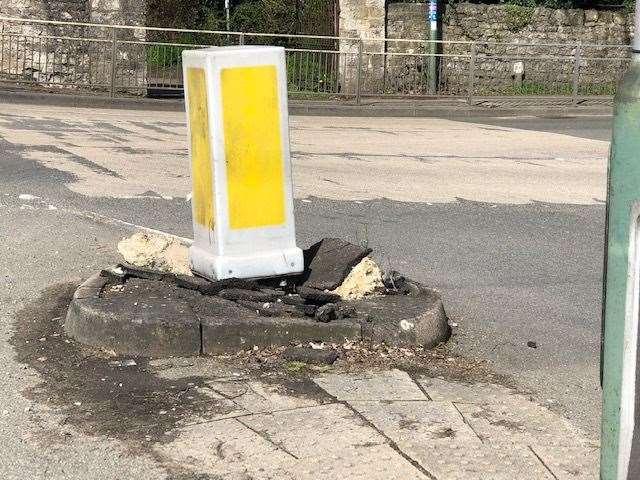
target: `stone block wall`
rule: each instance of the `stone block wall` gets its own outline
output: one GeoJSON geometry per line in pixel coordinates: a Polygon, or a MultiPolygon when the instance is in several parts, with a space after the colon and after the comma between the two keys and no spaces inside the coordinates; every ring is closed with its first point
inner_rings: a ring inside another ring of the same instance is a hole
{"type": "MultiPolygon", "coordinates": [[[[422,41],[418,42],[396,41],[390,40],[386,42],[387,57],[384,84],[384,93],[391,93],[415,95],[427,93],[429,63],[431,58],[423,56],[429,52],[429,47],[427,43],[422,41]]],[[[427,11],[427,3],[391,3],[387,5],[386,26],[386,38],[391,39],[399,39],[426,40],[429,34],[426,21],[427,11]]]]}
{"type": "MultiPolygon", "coordinates": [[[[385,0],[340,0],[339,36],[343,37],[363,39],[362,46],[363,55],[361,61],[362,80],[361,88],[368,91],[376,89],[384,75],[384,56],[385,46],[383,41],[365,40],[373,38],[383,38],[385,34],[385,23],[386,17],[385,0]]],[[[340,40],[339,49],[341,53],[340,72],[341,93],[352,94],[356,91],[357,78],[359,42],[352,40],[340,40]]]]}
{"type": "MultiPolygon", "coordinates": [[[[145,40],[145,31],[141,29],[117,29],[117,40],[122,42],[116,43],[116,81],[121,90],[131,89],[131,93],[144,94],[144,90],[137,88],[146,85],[147,75],[146,57],[147,47],[141,43],[145,40]]],[[[128,25],[145,26],[146,10],[145,0],[89,0],[90,6],[90,23],[117,25],[128,25]]],[[[111,76],[111,60],[112,54],[105,55],[104,44],[94,44],[92,48],[93,55],[97,58],[103,57],[106,61],[106,70],[111,76]]],[[[104,74],[100,83],[110,83],[111,79],[104,74]]],[[[111,31],[101,31],[101,36],[105,33],[111,34],[111,31]]]]}
{"type": "MultiPolygon", "coordinates": [[[[5,81],[28,81],[44,85],[74,85],[108,90],[111,79],[113,48],[111,29],[82,26],[52,25],[1,21],[0,54],[2,58],[0,74],[5,81]]],[[[0,15],[30,19],[79,22],[87,23],[144,25],[144,0],[0,0],[0,15]]],[[[143,46],[121,43],[116,43],[116,72],[119,85],[138,87],[144,84],[145,74],[145,52],[143,46]]],[[[144,30],[118,30],[118,40],[144,40],[144,30]]]]}
{"type": "MultiPolygon", "coordinates": [[[[474,42],[476,52],[473,78],[470,61],[471,47],[468,43],[444,44],[439,67],[439,87],[441,94],[466,94],[472,84],[476,94],[567,94],[571,92],[575,74],[576,56],[580,54],[578,75],[581,94],[610,94],[628,63],[629,48],[605,45],[630,45],[633,27],[633,16],[620,11],[564,10],[498,5],[460,3],[445,7],[442,17],[442,37],[445,41],[474,42]],[[585,46],[577,47],[578,43],[602,45],[597,47],[585,46]],[[515,73],[520,66],[524,69],[522,74],[515,73]]],[[[419,8],[426,8],[424,4],[397,3],[388,5],[386,33],[389,38],[426,38],[426,22],[419,8]]],[[[415,57],[407,56],[403,62],[397,58],[388,64],[386,85],[396,81],[399,93],[407,89],[398,78],[420,76],[422,67],[415,57]]],[[[416,52],[416,46],[410,43],[387,45],[387,52],[416,52]]]]}
{"type": "MultiPolygon", "coordinates": [[[[462,3],[448,8],[445,12],[443,24],[443,39],[453,41],[476,41],[475,89],[478,94],[507,93],[529,93],[566,94],[571,91],[574,77],[577,72],[581,94],[612,93],[621,73],[626,69],[629,48],[609,45],[630,45],[633,26],[633,16],[619,11],[580,10],[576,9],[560,10],[545,8],[529,8],[504,5],[483,5],[462,3]],[[522,76],[514,73],[514,69],[519,61],[524,69],[522,76]],[[579,68],[576,72],[577,55],[580,55],[579,68]],[[578,44],[594,44],[599,46],[578,46],[578,44]],[[518,43],[522,46],[505,45],[505,43],[518,43]],[[536,46],[536,44],[551,44],[548,46],[536,46]],[[549,60],[542,57],[555,56],[549,60]]],[[[443,75],[451,90],[469,88],[469,70],[464,62],[457,61],[455,57],[444,58],[443,75]]],[[[470,52],[467,45],[445,45],[444,53],[451,55],[470,52]]]]}

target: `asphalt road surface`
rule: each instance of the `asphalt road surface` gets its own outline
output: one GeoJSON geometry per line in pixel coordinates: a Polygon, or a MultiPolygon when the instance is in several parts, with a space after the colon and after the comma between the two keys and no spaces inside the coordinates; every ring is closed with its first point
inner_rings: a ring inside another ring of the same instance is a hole
{"type": "MultiPolygon", "coordinates": [[[[512,118],[469,118],[464,120],[296,117],[291,119],[297,235],[303,248],[324,236],[339,236],[355,242],[368,241],[383,268],[392,267],[442,291],[451,320],[457,324],[451,348],[467,357],[487,360],[494,371],[508,375],[541,402],[552,406],[596,438],[598,434],[600,399],[598,376],[606,160],[611,117],[540,118],[529,115],[512,118]]],[[[0,437],[2,478],[48,478],[45,466],[56,462],[71,472],[82,468],[86,478],[115,478],[124,471],[139,478],[158,478],[153,465],[125,457],[116,441],[77,436],[51,445],[45,434],[47,424],[62,420],[54,407],[33,419],[29,390],[37,386],[37,374],[17,362],[10,341],[16,314],[47,287],[66,280],[77,280],[116,260],[116,242],[140,225],[187,237],[191,235],[190,205],[185,199],[190,190],[183,114],[175,113],[4,104],[0,112],[0,352],[0,437]]]]}

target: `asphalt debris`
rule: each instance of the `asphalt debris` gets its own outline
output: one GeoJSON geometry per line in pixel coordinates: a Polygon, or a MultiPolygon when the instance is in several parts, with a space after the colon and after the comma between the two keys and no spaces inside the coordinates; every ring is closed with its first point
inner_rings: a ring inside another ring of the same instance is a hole
{"type": "Polygon", "coordinates": [[[318,322],[327,323],[338,318],[338,309],[336,305],[332,303],[328,303],[317,308],[315,314],[315,318],[318,322]]]}
{"type": "Polygon", "coordinates": [[[288,347],[283,353],[282,355],[285,360],[299,362],[316,365],[331,365],[338,359],[339,355],[338,351],[333,349],[316,348],[308,347],[288,347]]]}
{"type": "Polygon", "coordinates": [[[353,267],[373,251],[369,248],[362,247],[337,238],[324,238],[304,251],[305,272],[303,273],[301,285],[322,291],[327,290],[333,290],[339,286],[348,275],[353,267]]]}

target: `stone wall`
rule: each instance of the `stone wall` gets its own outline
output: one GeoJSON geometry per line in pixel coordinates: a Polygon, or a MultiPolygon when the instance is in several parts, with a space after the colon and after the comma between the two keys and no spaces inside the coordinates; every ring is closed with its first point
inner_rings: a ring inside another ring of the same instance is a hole
{"type": "MultiPolygon", "coordinates": [[[[381,93],[394,93],[414,95],[427,93],[429,62],[430,58],[423,55],[429,50],[426,42],[388,41],[386,48],[388,55],[386,61],[386,67],[384,85],[381,93]]],[[[418,40],[427,39],[429,34],[426,21],[427,9],[427,3],[391,3],[387,5],[386,28],[386,36],[390,39],[409,39],[418,40]]]]}
{"type": "MultiPolygon", "coordinates": [[[[629,49],[604,45],[629,45],[633,27],[633,16],[618,11],[562,10],[501,5],[459,3],[454,5],[447,5],[442,16],[442,33],[444,41],[475,42],[475,66],[471,77],[471,46],[467,43],[443,45],[439,68],[439,89],[442,94],[466,94],[472,85],[475,94],[570,94],[577,74],[581,94],[610,94],[627,64],[629,49]],[[578,47],[578,43],[603,45],[599,47],[585,46],[578,47]],[[576,71],[576,58],[579,54],[579,69],[576,71]],[[553,44],[544,47],[538,44],[553,44]]],[[[388,4],[386,34],[393,38],[426,38],[426,23],[416,4],[388,4]]],[[[406,56],[404,62],[394,59],[394,68],[387,69],[386,76],[390,78],[421,76],[421,65],[417,57],[406,56]]],[[[387,51],[412,53],[417,51],[414,44],[405,43],[387,46],[387,51]]],[[[398,93],[407,88],[399,81],[398,93]]]]}
{"type": "MultiPolygon", "coordinates": [[[[145,90],[137,88],[146,85],[147,76],[146,55],[146,47],[141,43],[128,43],[118,42],[116,50],[116,82],[120,90],[131,88],[130,92],[141,94],[145,90]]],[[[146,12],[145,0],[90,0],[91,10],[90,17],[91,23],[104,24],[145,26],[146,12]]],[[[118,41],[133,42],[143,42],[146,38],[144,29],[117,29],[117,37],[118,41]]],[[[99,45],[93,45],[92,49],[97,59],[101,54],[106,61],[107,70],[111,76],[111,54],[105,57],[104,44],[99,45]]],[[[103,77],[102,81],[108,83],[112,82],[110,78],[103,77]]],[[[102,31],[102,35],[106,32],[102,31]]]]}
{"type": "MultiPolygon", "coordinates": [[[[1,26],[1,76],[4,81],[34,82],[43,85],[73,85],[108,90],[111,79],[113,51],[112,30],[104,28],[94,28],[85,26],[53,25],[4,21],[1,26]]],[[[144,0],[0,0],[0,15],[31,19],[78,22],[87,23],[144,25],[144,0]]],[[[115,44],[116,74],[119,86],[136,87],[143,85],[145,74],[145,51],[142,45],[120,43],[115,44]]],[[[118,40],[144,40],[144,30],[118,30],[118,40]]]]}
{"type": "MultiPolygon", "coordinates": [[[[339,36],[344,37],[364,39],[371,38],[383,38],[385,34],[385,0],[340,0],[339,36]]],[[[362,56],[362,90],[370,90],[379,84],[384,75],[384,42],[365,40],[362,43],[362,51],[368,53],[362,56]]],[[[341,40],[339,47],[341,54],[340,70],[341,92],[352,95],[356,90],[357,78],[359,41],[341,40]]]]}

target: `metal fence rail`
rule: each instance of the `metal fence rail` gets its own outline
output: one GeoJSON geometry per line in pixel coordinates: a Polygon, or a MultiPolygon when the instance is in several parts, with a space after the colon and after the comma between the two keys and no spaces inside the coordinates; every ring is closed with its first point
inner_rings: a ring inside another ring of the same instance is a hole
{"type": "Polygon", "coordinates": [[[0,17],[0,83],[28,87],[84,89],[116,95],[153,95],[180,92],[182,88],[181,52],[185,49],[227,45],[258,44],[279,45],[285,47],[289,90],[293,96],[346,97],[359,100],[365,96],[421,97],[436,96],[466,97],[470,101],[477,97],[535,95],[568,97],[574,102],[589,96],[609,96],[613,94],[619,79],[629,65],[631,49],[625,45],[555,44],[429,41],[412,39],[359,38],[215,31],[93,24],[76,22],[58,22],[0,17]],[[431,43],[436,43],[436,54],[431,53],[431,43]]]}

